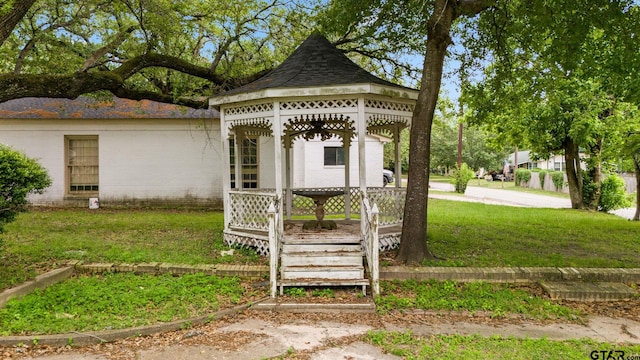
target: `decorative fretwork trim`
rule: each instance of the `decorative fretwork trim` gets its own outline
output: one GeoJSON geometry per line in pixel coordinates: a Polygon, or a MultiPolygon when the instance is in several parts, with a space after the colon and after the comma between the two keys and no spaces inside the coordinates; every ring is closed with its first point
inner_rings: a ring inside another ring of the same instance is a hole
{"type": "Polygon", "coordinates": [[[250,119],[241,119],[229,121],[227,123],[229,127],[229,133],[241,133],[247,136],[272,136],[272,121],[267,118],[252,118],[250,119]]]}
{"type": "Polygon", "coordinates": [[[365,99],[365,109],[373,109],[388,110],[402,112],[413,112],[415,105],[407,103],[395,102],[385,101],[383,100],[365,99]]]}
{"type": "Polygon", "coordinates": [[[297,101],[286,101],[280,103],[280,110],[299,110],[322,109],[350,108],[356,108],[358,103],[357,99],[321,99],[317,100],[297,101]]]}
{"type": "Polygon", "coordinates": [[[260,103],[258,104],[253,104],[234,107],[225,108],[224,111],[225,116],[242,115],[249,114],[253,114],[273,111],[273,103],[260,103]]]}
{"type": "Polygon", "coordinates": [[[375,134],[387,136],[392,136],[396,131],[400,131],[408,127],[410,123],[411,119],[407,116],[384,114],[373,114],[368,118],[367,123],[367,132],[370,134],[375,134]]]}
{"type": "Polygon", "coordinates": [[[287,121],[284,126],[284,134],[283,141],[285,141],[285,148],[289,148],[292,142],[298,138],[302,138],[309,140],[319,136],[322,141],[328,140],[335,135],[341,137],[343,141],[349,141],[355,134],[355,129],[354,124],[348,116],[329,114],[322,115],[303,115],[298,118],[297,116],[287,121]]]}

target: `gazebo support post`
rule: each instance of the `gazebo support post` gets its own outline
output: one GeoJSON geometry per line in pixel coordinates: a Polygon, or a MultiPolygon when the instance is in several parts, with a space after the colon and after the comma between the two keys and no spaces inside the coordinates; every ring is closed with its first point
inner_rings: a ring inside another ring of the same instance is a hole
{"type": "Polygon", "coordinates": [[[345,191],[344,189],[345,216],[346,220],[351,220],[351,211],[350,176],[350,150],[351,144],[350,137],[343,135],[343,147],[345,166],[345,191]]]}
{"type": "Polygon", "coordinates": [[[274,104],[274,119],[277,121],[273,121],[274,151],[274,162],[276,201],[278,201],[278,207],[276,210],[279,214],[279,223],[275,225],[281,230],[283,229],[282,217],[283,211],[283,207],[280,201],[282,197],[283,190],[282,181],[282,124],[280,120],[280,104],[277,100],[274,104]]]}
{"type": "Polygon", "coordinates": [[[241,152],[242,146],[244,139],[244,135],[241,130],[235,130],[234,141],[234,161],[235,179],[235,183],[234,190],[243,189],[242,168],[242,156],[241,152]]]}
{"type": "Polygon", "coordinates": [[[396,123],[394,131],[394,150],[395,179],[395,187],[399,189],[402,185],[402,175],[401,152],[400,141],[401,133],[401,129],[400,124],[396,123]]]}
{"type": "Polygon", "coordinates": [[[222,154],[223,172],[223,201],[224,223],[224,230],[229,231],[230,208],[229,204],[230,200],[229,192],[231,188],[230,181],[230,158],[229,129],[225,126],[224,117],[224,112],[221,112],[221,136],[223,155],[222,154]]]}
{"type": "MultiPolygon", "coordinates": [[[[365,149],[366,131],[365,106],[365,99],[361,97],[358,100],[357,109],[358,113],[356,121],[356,128],[358,143],[359,176],[359,187],[362,195],[361,199],[365,197],[367,192],[366,175],[366,147],[365,149]]],[[[366,233],[365,224],[366,212],[364,206],[361,206],[361,218],[360,222],[361,226],[361,234],[366,233]]]]}
{"type": "Polygon", "coordinates": [[[292,182],[291,155],[291,151],[292,146],[291,141],[288,135],[285,135],[284,146],[285,155],[286,181],[286,216],[287,220],[291,220],[292,210],[292,182]]]}

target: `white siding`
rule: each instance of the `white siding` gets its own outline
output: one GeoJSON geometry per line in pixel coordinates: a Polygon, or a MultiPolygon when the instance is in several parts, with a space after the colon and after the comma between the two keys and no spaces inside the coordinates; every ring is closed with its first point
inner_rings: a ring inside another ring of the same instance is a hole
{"type": "Polygon", "coordinates": [[[4,120],[0,121],[0,142],[25,152],[28,156],[37,158],[48,171],[54,182],[44,194],[32,196],[31,201],[37,204],[61,203],[65,199],[66,189],[65,181],[64,136],[69,135],[99,135],[99,197],[102,202],[138,199],[159,200],[172,200],[198,198],[203,199],[222,198],[222,177],[219,120],[208,120],[205,127],[201,119],[76,120],[71,119],[39,120],[24,119],[16,120],[4,120]]]}
{"type": "MultiPolygon", "coordinates": [[[[301,140],[296,141],[293,169],[295,174],[293,187],[340,187],[345,186],[345,175],[344,177],[345,166],[324,166],[324,147],[342,147],[342,142],[338,139],[334,139],[323,141],[315,139],[306,142],[301,140]],[[302,147],[303,151],[298,151],[302,147]],[[303,154],[298,156],[298,152],[303,154]]],[[[367,158],[367,186],[379,187],[383,185],[382,181],[383,157],[383,144],[377,138],[371,137],[367,137],[365,143],[367,158]]],[[[353,138],[350,148],[350,178],[351,186],[359,186],[358,146],[357,139],[353,138]]]]}

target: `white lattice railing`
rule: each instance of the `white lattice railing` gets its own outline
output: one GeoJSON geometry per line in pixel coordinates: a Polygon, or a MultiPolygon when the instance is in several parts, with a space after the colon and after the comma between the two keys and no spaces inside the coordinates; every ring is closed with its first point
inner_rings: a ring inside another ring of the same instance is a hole
{"type": "Polygon", "coordinates": [[[270,294],[272,298],[275,298],[277,294],[277,279],[279,263],[279,256],[283,235],[280,229],[279,223],[280,219],[279,220],[278,202],[273,202],[269,205],[268,212],[269,244],[270,268],[270,294]]]}
{"type": "Polygon", "coordinates": [[[243,191],[229,191],[229,198],[230,202],[229,207],[229,220],[228,227],[245,230],[269,231],[269,224],[268,213],[269,205],[273,202],[278,203],[278,196],[273,192],[243,191]]]}
{"type": "Polygon", "coordinates": [[[406,199],[406,188],[400,188],[390,187],[388,188],[372,188],[367,190],[367,195],[371,203],[377,204],[379,211],[379,223],[381,227],[391,226],[395,225],[402,224],[403,220],[405,199],[406,199]]]}
{"type": "Polygon", "coordinates": [[[367,266],[371,283],[371,287],[373,296],[377,296],[380,294],[379,283],[379,235],[378,231],[379,223],[379,214],[377,205],[370,206],[369,200],[366,196],[362,196],[362,206],[364,210],[364,220],[362,230],[362,237],[361,242],[365,253],[365,257],[367,261],[367,266]]]}
{"type": "MultiPolygon", "coordinates": [[[[368,188],[367,190],[371,202],[377,203],[380,210],[380,226],[386,226],[400,224],[402,223],[406,193],[406,189],[402,188],[397,188],[390,187],[386,188],[368,188]]],[[[294,194],[292,204],[292,215],[314,216],[316,207],[312,199],[302,196],[294,194]]],[[[330,198],[324,205],[325,215],[341,215],[345,213],[345,195],[330,198]]],[[[360,189],[355,187],[350,188],[351,208],[351,213],[356,214],[360,212],[360,189]]],[[[330,188],[306,188],[303,190],[323,190],[327,191],[342,190],[345,188],[339,187],[334,187],[330,188]]],[[[304,189],[292,189],[295,191],[304,189]]],[[[286,197],[285,193],[282,197],[286,197]]]]}
{"type": "MultiPolygon", "coordinates": [[[[305,215],[315,216],[315,212],[316,206],[311,198],[293,194],[292,201],[292,215],[307,216],[305,215]]],[[[330,197],[324,205],[325,215],[340,215],[345,214],[345,195],[330,197]]],[[[357,213],[360,211],[359,198],[359,188],[353,187],[350,190],[351,205],[350,208],[352,213],[357,213]]],[[[293,189],[293,191],[299,190],[322,191],[340,191],[344,190],[344,187],[332,187],[330,188],[315,188],[293,189]]]]}

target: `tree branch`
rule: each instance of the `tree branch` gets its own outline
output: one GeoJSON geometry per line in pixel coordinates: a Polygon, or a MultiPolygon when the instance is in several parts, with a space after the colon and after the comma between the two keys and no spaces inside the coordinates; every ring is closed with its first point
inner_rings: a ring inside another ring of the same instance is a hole
{"type": "Polygon", "coordinates": [[[496,0],[458,0],[456,8],[456,13],[454,17],[465,16],[474,16],[478,14],[487,8],[496,4],[496,0]]]}
{"type": "Polygon", "coordinates": [[[37,0],[15,0],[10,11],[6,13],[0,13],[0,46],[2,46],[4,42],[9,36],[28,11],[37,0]]]}
{"type": "Polygon", "coordinates": [[[158,102],[185,106],[190,108],[199,109],[208,109],[208,101],[205,99],[201,100],[186,98],[174,98],[173,96],[147,91],[143,91],[124,88],[120,88],[111,92],[116,96],[122,98],[133,100],[150,100],[158,102]]]}
{"type": "Polygon", "coordinates": [[[190,99],[177,99],[172,96],[148,91],[140,91],[127,88],[124,81],[146,67],[162,67],[179,71],[186,74],[208,80],[221,89],[229,89],[244,85],[264,75],[269,69],[242,78],[225,78],[210,71],[206,68],[193,65],[175,57],[156,54],[145,54],[130,60],[117,69],[110,71],[90,71],[64,75],[38,74],[0,74],[0,103],[13,99],[28,97],[45,97],[74,99],[83,94],[99,91],[109,91],[117,96],[134,100],[146,99],[198,108],[206,107],[206,102],[190,99]]]}
{"type": "Polygon", "coordinates": [[[93,67],[95,67],[99,59],[108,52],[113,50],[125,41],[127,36],[135,30],[135,27],[131,26],[118,34],[114,40],[110,43],[94,52],[84,63],[80,71],[84,72],[93,67]]]}

